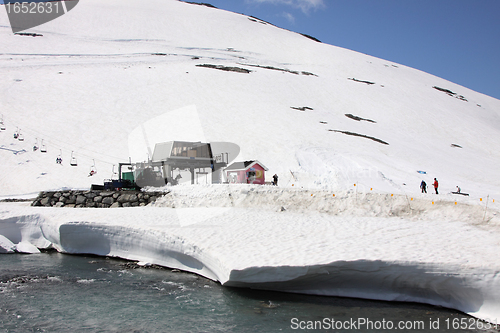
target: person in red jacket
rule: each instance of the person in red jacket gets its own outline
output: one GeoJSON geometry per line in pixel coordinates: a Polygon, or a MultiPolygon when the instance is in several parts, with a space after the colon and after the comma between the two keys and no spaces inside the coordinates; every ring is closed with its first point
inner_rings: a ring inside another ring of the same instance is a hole
{"type": "Polygon", "coordinates": [[[433,184],[436,194],[438,194],[438,184],[439,186],[438,181],[435,177],[434,179],[434,183],[433,184]]]}

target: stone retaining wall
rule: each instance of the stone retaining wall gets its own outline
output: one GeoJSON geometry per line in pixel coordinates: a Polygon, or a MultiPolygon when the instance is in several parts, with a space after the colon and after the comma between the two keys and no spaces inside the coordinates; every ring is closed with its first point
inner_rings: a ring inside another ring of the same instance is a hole
{"type": "Polygon", "coordinates": [[[55,207],[88,208],[105,208],[128,207],[145,206],[156,201],[156,199],[168,193],[169,192],[151,192],[129,191],[104,191],[90,190],[84,191],[72,190],[64,191],[40,192],[39,196],[33,201],[32,206],[55,207]]]}

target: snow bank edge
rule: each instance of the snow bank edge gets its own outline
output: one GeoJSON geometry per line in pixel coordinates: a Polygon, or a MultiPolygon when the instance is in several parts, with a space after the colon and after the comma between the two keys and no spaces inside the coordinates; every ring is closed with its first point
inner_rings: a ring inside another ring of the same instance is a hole
{"type": "Polygon", "coordinates": [[[34,215],[14,217],[0,221],[0,236],[15,246],[28,244],[41,249],[53,248],[62,253],[75,254],[90,254],[117,257],[125,259],[150,263],[194,273],[219,282],[225,286],[270,290],[318,295],[351,297],[391,301],[401,301],[425,303],[459,310],[481,319],[494,322],[500,313],[500,272],[485,268],[479,269],[458,266],[408,262],[396,262],[360,260],[350,261],[337,261],[321,265],[299,266],[275,266],[249,267],[239,270],[231,269],[196,246],[177,236],[170,235],[166,232],[87,222],[49,223],[41,215],[34,215]]]}
{"type": "Polygon", "coordinates": [[[500,279],[499,272],[485,268],[480,269],[462,267],[454,265],[442,265],[426,263],[357,260],[353,261],[337,261],[322,265],[314,265],[306,267],[283,266],[277,267],[251,267],[241,270],[232,270],[228,281],[225,286],[239,287],[318,295],[348,297],[389,301],[399,301],[423,303],[455,309],[489,322],[495,322],[500,312],[500,279]]]}

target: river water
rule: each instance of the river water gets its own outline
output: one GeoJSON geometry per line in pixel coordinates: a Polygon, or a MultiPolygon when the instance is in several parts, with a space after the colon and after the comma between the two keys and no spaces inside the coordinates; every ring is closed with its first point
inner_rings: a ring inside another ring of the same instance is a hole
{"type": "Polygon", "coordinates": [[[196,275],[163,268],[141,268],[130,262],[104,257],[66,255],[54,252],[32,255],[10,254],[0,256],[0,332],[226,332],[389,332],[398,329],[411,332],[499,332],[484,323],[454,310],[413,303],[385,302],[345,298],[312,296],[222,287],[220,284],[196,275]]]}

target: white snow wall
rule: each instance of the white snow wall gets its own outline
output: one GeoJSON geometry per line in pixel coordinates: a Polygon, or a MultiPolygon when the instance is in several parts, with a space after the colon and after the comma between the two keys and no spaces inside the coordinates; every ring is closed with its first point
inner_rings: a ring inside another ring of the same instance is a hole
{"type": "MultiPolygon", "coordinates": [[[[321,295],[353,297],[392,301],[405,301],[418,302],[453,308],[486,320],[495,320],[500,312],[500,275],[498,271],[490,268],[474,269],[459,265],[446,265],[434,263],[404,262],[395,262],[380,260],[337,260],[326,264],[299,266],[275,266],[247,267],[243,269],[234,269],[206,250],[167,230],[157,230],[145,228],[138,223],[137,227],[112,225],[96,222],[52,221],[41,214],[33,214],[8,218],[0,221],[0,234],[15,244],[28,243],[41,248],[54,248],[59,252],[73,254],[92,254],[141,261],[195,273],[229,286],[321,295]]],[[[172,209],[172,219],[176,219],[175,214],[172,209]]]]}

